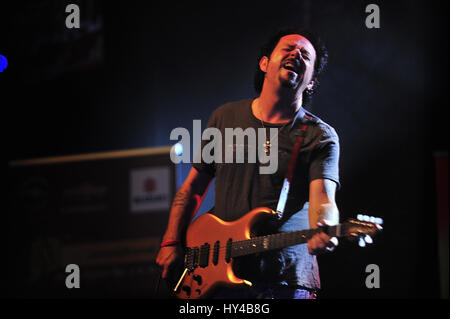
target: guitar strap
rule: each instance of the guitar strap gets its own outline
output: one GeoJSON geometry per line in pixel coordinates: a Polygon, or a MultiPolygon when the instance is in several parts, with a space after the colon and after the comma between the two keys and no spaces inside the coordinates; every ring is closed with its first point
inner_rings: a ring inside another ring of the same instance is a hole
{"type": "MultiPolygon", "coordinates": [[[[285,206],[287,201],[290,187],[294,173],[299,153],[304,141],[308,127],[309,127],[306,123],[302,123],[298,130],[299,134],[296,139],[288,166],[287,172],[285,176],[279,199],[276,210],[277,212],[278,218],[280,221],[284,213],[285,206]]],[[[305,112],[303,108],[301,108],[293,120],[291,125],[291,129],[293,128],[296,122],[299,118],[303,118],[307,120],[304,122],[313,121],[313,118],[305,112]]],[[[216,207],[212,207],[207,213],[213,213],[216,207]]],[[[194,214],[191,219],[192,221],[194,214]]]]}
{"type": "MultiPolygon", "coordinates": [[[[298,157],[305,138],[308,127],[307,123],[302,123],[299,129],[299,135],[296,140],[293,148],[291,157],[289,162],[288,167],[284,180],[279,199],[276,211],[277,211],[279,221],[283,216],[285,207],[288,197],[290,186],[291,185],[298,157]]],[[[300,117],[306,119],[307,121],[311,121],[312,117],[304,112],[301,108],[296,117],[293,121],[291,128],[295,125],[296,119],[300,117]]]]}

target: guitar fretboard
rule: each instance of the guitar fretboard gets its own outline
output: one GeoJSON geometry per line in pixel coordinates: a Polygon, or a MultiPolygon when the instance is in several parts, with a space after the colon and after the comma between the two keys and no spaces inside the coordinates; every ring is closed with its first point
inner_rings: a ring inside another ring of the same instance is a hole
{"type": "Polygon", "coordinates": [[[340,236],[340,224],[335,226],[330,226],[325,229],[321,228],[296,231],[280,233],[264,236],[255,237],[247,240],[232,242],[231,247],[231,257],[237,257],[257,253],[269,250],[278,249],[294,245],[306,243],[308,239],[312,237],[314,234],[325,231],[330,237],[340,236]]]}

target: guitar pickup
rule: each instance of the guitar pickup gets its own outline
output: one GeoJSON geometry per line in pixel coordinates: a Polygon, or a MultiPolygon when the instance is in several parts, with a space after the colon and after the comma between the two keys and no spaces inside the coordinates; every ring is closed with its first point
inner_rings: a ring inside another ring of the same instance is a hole
{"type": "Polygon", "coordinates": [[[216,265],[218,264],[219,256],[220,245],[220,241],[216,241],[215,245],[214,243],[213,259],[212,261],[214,265],[216,265]]]}
{"type": "Polygon", "coordinates": [[[232,242],[232,238],[231,238],[229,239],[228,240],[226,246],[225,260],[228,264],[231,260],[231,256],[232,242]]]}
{"type": "Polygon", "coordinates": [[[210,245],[207,243],[206,243],[200,247],[199,266],[203,268],[207,267],[209,262],[210,245]]]}
{"type": "Polygon", "coordinates": [[[198,265],[199,253],[199,248],[197,247],[192,248],[193,250],[193,266],[195,269],[198,265]]]}

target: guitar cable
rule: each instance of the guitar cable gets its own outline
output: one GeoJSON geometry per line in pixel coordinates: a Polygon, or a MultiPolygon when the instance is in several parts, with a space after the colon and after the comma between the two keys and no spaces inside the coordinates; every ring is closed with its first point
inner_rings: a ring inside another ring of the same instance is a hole
{"type": "Polygon", "coordinates": [[[160,284],[162,277],[162,273],[160,273],[160,275],[158,277],[155,288],[154,293],[154,297],[156,298],[158,297],[158,293],[160,284]]]}

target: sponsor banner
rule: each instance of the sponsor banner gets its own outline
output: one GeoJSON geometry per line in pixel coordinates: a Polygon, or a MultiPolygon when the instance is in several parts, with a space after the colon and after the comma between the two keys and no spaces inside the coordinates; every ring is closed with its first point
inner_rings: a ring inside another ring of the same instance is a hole
{"type": "Polygon", "coordinates": [[[159,249],[160,239],[159,237],[148,237],[144,238],[126,240],[89,243],[65,246],[62,250],[62,264],[93,265],[113,265],[120,264],[143,263],[150,263],[155,262],[156,256],[159,249]]]}
{"type": "Polygon", "coordinates": [[[99,212],[104,212],[108,210],[108,205],[107,201],[108,189],[107,185],[96,185],[86,181],[85,183],[68,188],[63,190],[62,195],[62,205],[61,209],[63,213],[76,213],[99,212]]]}
{"type": "Polygon", "coordinates": [[[135,169],[130,172],[130,209],[131,213],[136,213],[169,210],[171,197],[170,178],[170,168],[166,166],[135,169]]]}
{"type": "Polygon", "coordinates": [[[19,194],[19,201],[22,206],[27,212],[34,213],[38,213],[48,208],[50,197],[50,186],[48,181],[46,177],[40,176],[33,176],[26,179],[22,185],[19,194]]]}

